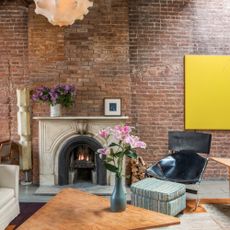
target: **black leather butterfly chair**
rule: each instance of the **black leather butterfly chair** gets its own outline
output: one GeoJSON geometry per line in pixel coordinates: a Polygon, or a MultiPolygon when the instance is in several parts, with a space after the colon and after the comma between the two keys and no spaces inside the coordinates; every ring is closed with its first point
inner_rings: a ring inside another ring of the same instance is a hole
{"type": "Polygon", "coordinates": [[[211,141],[211,134],[200,133],[196,132],[170,131],[168,134],[168,147],[170,154],[166,157],[159,161],[155,164],[149,167],[146,171],[146,176],[150,177],[154,177],[159,179],[182,183],[185,184],[196,184],[197,186],[196,190],[194,189],[186,189],[186,192],[197,194],[196,205],[195,209],[199,204],[199,199],[198,195],[199,187],[203,175],[208,162],[208,155],[210,151],[211,141]],[[202,157],[200,154],[197,153],[202,153],[202,157]]]}

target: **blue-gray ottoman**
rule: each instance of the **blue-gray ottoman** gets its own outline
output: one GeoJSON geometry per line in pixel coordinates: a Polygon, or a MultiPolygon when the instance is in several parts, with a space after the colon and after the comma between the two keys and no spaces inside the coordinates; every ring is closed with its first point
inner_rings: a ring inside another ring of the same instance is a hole
{"type": "Polygon", "coordinates": [[[131,201],[132,205],[159,212],[170,215],[174,216],[176,215],[186,208],[186,189],[185,185],[178,183],[160,180],[153,178],[146,178],[131,185],[131,201]]]}

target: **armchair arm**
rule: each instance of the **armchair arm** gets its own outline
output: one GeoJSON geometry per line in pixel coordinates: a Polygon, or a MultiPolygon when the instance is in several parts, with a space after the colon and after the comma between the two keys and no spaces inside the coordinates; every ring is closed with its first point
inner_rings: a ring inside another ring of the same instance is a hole
{"type": "Polygon", "coordinates": [[[15,165],[2,165],[4,164],[0,165],[0,187],[3,187],[10,188],[14,189],[14,192],[17,199],[18,199],[19,191],[19,166],[15,165]]]}

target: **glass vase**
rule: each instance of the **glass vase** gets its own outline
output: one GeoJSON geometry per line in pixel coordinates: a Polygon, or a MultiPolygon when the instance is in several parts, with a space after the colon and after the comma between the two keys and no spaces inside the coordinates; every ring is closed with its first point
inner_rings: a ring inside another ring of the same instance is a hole
{"type": "Polygon", "coordinates": [[[126,208],[126,195],[124,191],[124,189],[122,183],[122,177],[115,176],[115,184],[113,192],[110,199],[110,207],[112,212],[121,212],[125,210],[126,208]]]}
{"type": "Polygon", "coordinates": [[[50,105],[50,116],[53,117],[60,117],[61,115],[61,105],[59,104],[55,104],[57,105],[50,105]]]}

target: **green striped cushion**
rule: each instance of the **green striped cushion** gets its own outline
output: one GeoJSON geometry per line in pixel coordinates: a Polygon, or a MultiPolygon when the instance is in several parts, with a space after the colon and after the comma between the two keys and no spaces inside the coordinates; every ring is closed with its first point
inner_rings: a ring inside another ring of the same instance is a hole
{"type": "Polygon", "coordinates": [[[131,191],[135,194],[139,195],[143,197],[146,197],[154,199],[154,200],[167,201],[173,200],[181,196],[186,193],[185,192],[186,188],[185,185],[178,183],[161,180],[160,180],[153,178],[146,178],[131,185],[131,191]]]}
{"type": "Polygon", "coordinates": [[[142,196],[134,194],[131,194],[131,204],[135,206],[143,208],[154,211],[160,212],[166,214],[175,216],[176,215],[186,208],[186,196],[185,194],[178,198],[171,201],[163,201],[155,200],[151,198],[142,197],[142,196]]]}

